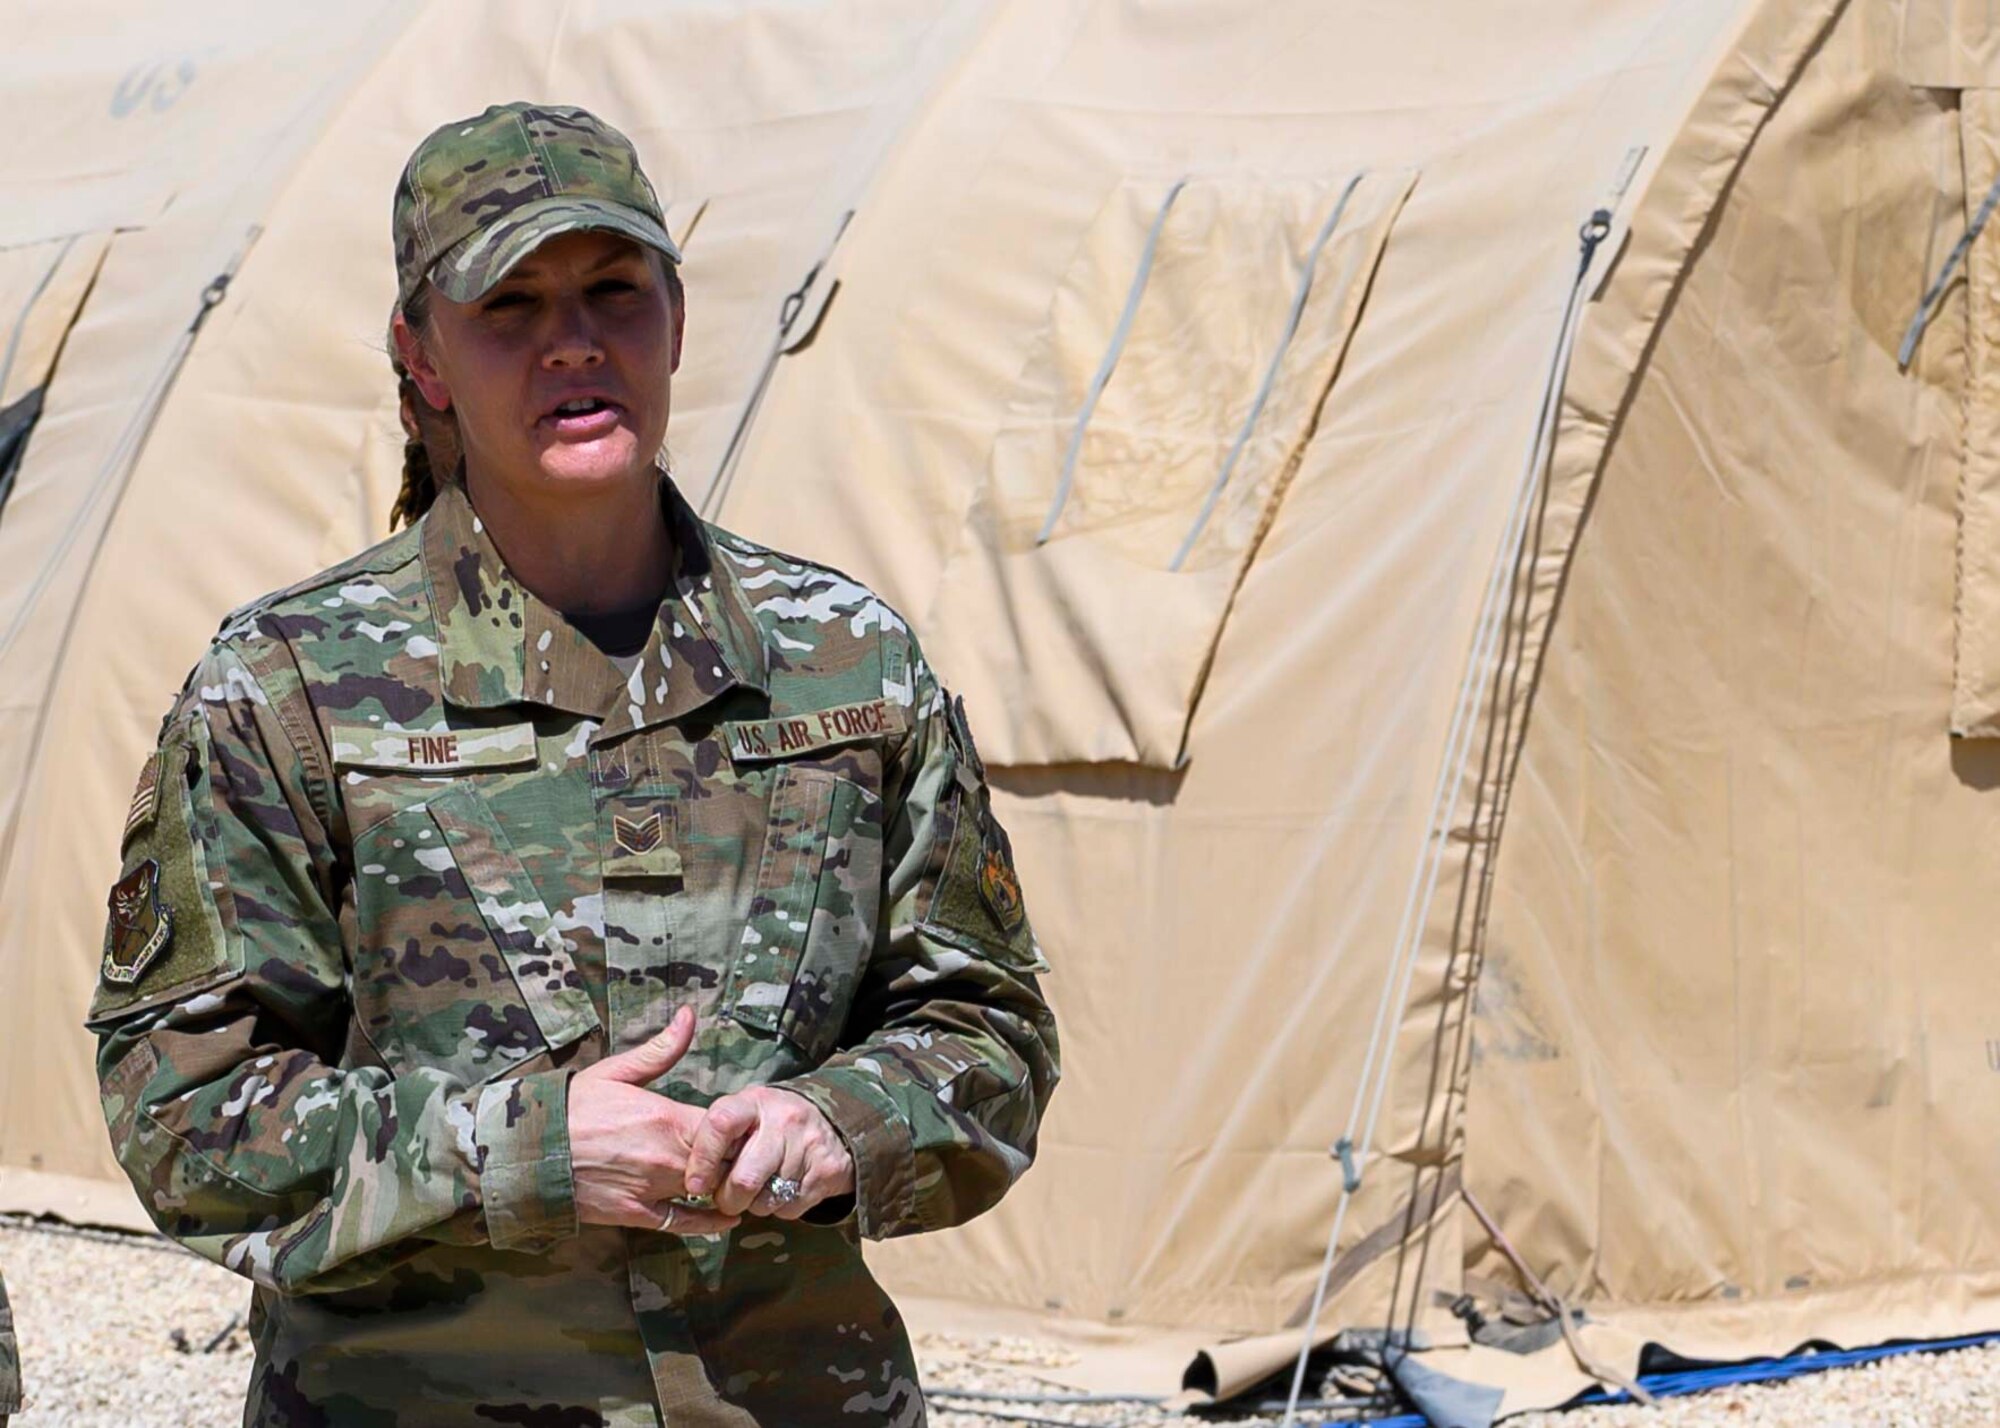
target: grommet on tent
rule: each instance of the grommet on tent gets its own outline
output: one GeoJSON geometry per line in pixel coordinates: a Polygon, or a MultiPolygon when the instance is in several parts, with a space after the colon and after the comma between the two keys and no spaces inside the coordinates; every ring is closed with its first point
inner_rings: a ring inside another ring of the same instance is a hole
{"type": "Polygon", "coordinates": [[[1608,209],[1600,207],[1594,211],[1579,229],[1580,252],[1579,275],[1588,271],[1598,247],[1611,231],[1612,214],[1608,209]]]}

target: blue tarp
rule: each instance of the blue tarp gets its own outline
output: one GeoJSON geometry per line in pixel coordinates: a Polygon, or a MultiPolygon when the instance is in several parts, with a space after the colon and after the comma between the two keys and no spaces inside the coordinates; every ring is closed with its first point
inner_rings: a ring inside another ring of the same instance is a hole
{"type": "MultiPolygon", "coordinates": [[[[1738,1384],[1776,1381],[1821,1371],[1851,1366],[1911,1353],[1938,1353],[2000,1341],[2000,1331],[1952,1339],[1897,1343],[1852,1350],[1807,1351],[1785,1357],[1754,1360],[1736,1364],[1714,1365],[1640,1376],[1639,1382],[1657,1397],[1680,1396],[1738,1384]]],[[[1384,1419],[1323,1421],[1318,1428],[1432,1428],[1423,1415],[1411,1414],[1384,1419]]],[[[1626,1392],[1593,1389],[1572,1400],[1566,1407],[1580,1407],[1631,1402],[1626,1392]]]]}

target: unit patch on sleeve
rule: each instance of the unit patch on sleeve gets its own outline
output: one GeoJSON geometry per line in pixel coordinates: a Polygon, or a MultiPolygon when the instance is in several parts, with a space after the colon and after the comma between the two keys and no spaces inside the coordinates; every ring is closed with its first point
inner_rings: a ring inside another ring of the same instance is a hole
{"type": "Polygon", "coordinates": [[[944,815],[950,847],[937,868],[928,902],[922,905],[919,921],[926,929],[960,945],[977,947],[1004,964],[1030,973],[1048,970],[1030,927],[1008,837],[985,804],[985,790],[975,794],[953,791],[950,811],[944,815]]]}
{"type": "Polygon", "coordinates": [[[112,888],[101,972],[104,981],[123,986],[135,984],[172,941],[173,911],[161,901],[159,891],[160,864],[154,858],[145,858],[112,888]]]}
{"type": "Polygon", "coordinates": [[[1018,877],[1013,868],[1005,834],[996,821],[986,818],[981,850],[979,885],[982,897],[1000,928],[1010,937],[1018,933],[1025,917],[1024,903],[1018,877]]]}

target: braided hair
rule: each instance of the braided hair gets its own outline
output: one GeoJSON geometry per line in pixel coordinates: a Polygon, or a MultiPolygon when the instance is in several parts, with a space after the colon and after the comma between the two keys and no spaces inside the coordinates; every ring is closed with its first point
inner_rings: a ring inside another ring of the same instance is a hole
{"type": "MultiPolygon", "coordinates": [[[[451,411],[434,408],[425,398],[398,353],[392,336],[389,345],[390,360],[398,385],[400,423],[406,436],[401,487],[390,514],[389,530],[413,524],[435,501],[442,480],[452,480],[463,452],[457,422],[451,411]]],[[[400,309],[410,327],[419,333],[428,322],[428,284],[421,284],[400,309]]]]}

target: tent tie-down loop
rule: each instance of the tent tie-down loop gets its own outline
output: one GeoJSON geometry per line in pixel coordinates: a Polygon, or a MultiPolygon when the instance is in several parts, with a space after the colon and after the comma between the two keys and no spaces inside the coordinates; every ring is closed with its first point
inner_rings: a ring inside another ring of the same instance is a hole
{"type": "Polygon", "coordinates": [[[1898,350],[1898,370],[1906,370],[1943,294],[1971,246],[1978,238],[2000,202],[2000,178],[1995,178],[1966,231],[1953,247],[1937,277],[1925,291],[1898,350]]]}
{"type": "MultiPolygon", "coordinates": [[[[840,215],[832,238],[796,288],[782,298],[776,335],[741,407],[708,489],[701,502],[700,513],[707,519],[715,519],[736,473],[738,459],[782,355],[810,335],[810,326],[795,334],[794,329],[855,213],[849,208],[840,215]]],[[[811,321],[816,322],[825,305],[817,304],[811,321]]]]}
{"type": "Polygon", "coordinates": [[[1354,1153],[1353,1141],[1347,1136],[1343,1135],[1335,1143],[1331,1154],[1341,1163],[1344,1193],[1351,1194],[1360,1187],[1361,1179],[1354,1153]]]}
{"type": "Polygon", "coordinates": [[[1286,323],[1246,417],[1197,516],[1173,558],[1170,569],[1179,572],[1211,516],[1254,429],[1278,377],[1286,353],[1298,329],[1311,291],[1314,274],[1325,246],[1336,231],[1351,198],[1366,173],[1358,173],[1349,180],[1311,246],[1288,313],[1286,323]]]}
{"type": "Polygon", "coordinates": [[[1467,1185],[1460,1183],[1461,1197],[1493,1241],[1518,1272],[1532,1297],[1543,1310],[1555,1316],[1564,1340],[1580,1369],[1602,1383],[1608,1383],[1630,1395],[1638,1403],[1651,1407],[1657,1400],[1637,1379],[1606,1366],[1588,1354],[1575,1332],[1573,1312],[1565,1299],[1550,1288],[1527,1264],[1523,1257],[1467,1185]]]}
{"type": "Polygon", "coordinates": [[[1506,525],[1494,556],[1433,791],[1421,854],[1407,897],[1364,1057],[1346,1132],[1333,1149],[1342,1166],[1343,1184],[1303,1330],[1282,1427],[1292,1428],[1347,1213],[1361,1183],[1387,1091],[1390,1066],[1388,1042],[1392,1008],[1405,1008],[1447,838],[1448,794],[1461,784],[1474,737],[1480,685],[1511,601],[1507,578],[1527,532],[1533,494],[1552,456],[1559,411],[1581,311],[1596,256],[1611,233],[1613,216],[1646,152],[1642,146],[1626,152],[1605,201],[1593,207],[1578,231],[1579,261],[1563,302],[1556,343],[1541,389],[1532,440],[1518,478],[1506,525]]]}
{"type": "Polygon", "coordinates": [[[1096,406],[1115,369],[1133,325],[1156,257],[1159,242],[1172,207],[1188,181],[1185,176],[1173,182],[1156,211],[1120,316],[1104,354],[1089,384],[1069,441],[1055,494],[1035,543],[1044,545],[1051,537],[1070,496],[1083,440],[1096,406]]]}

